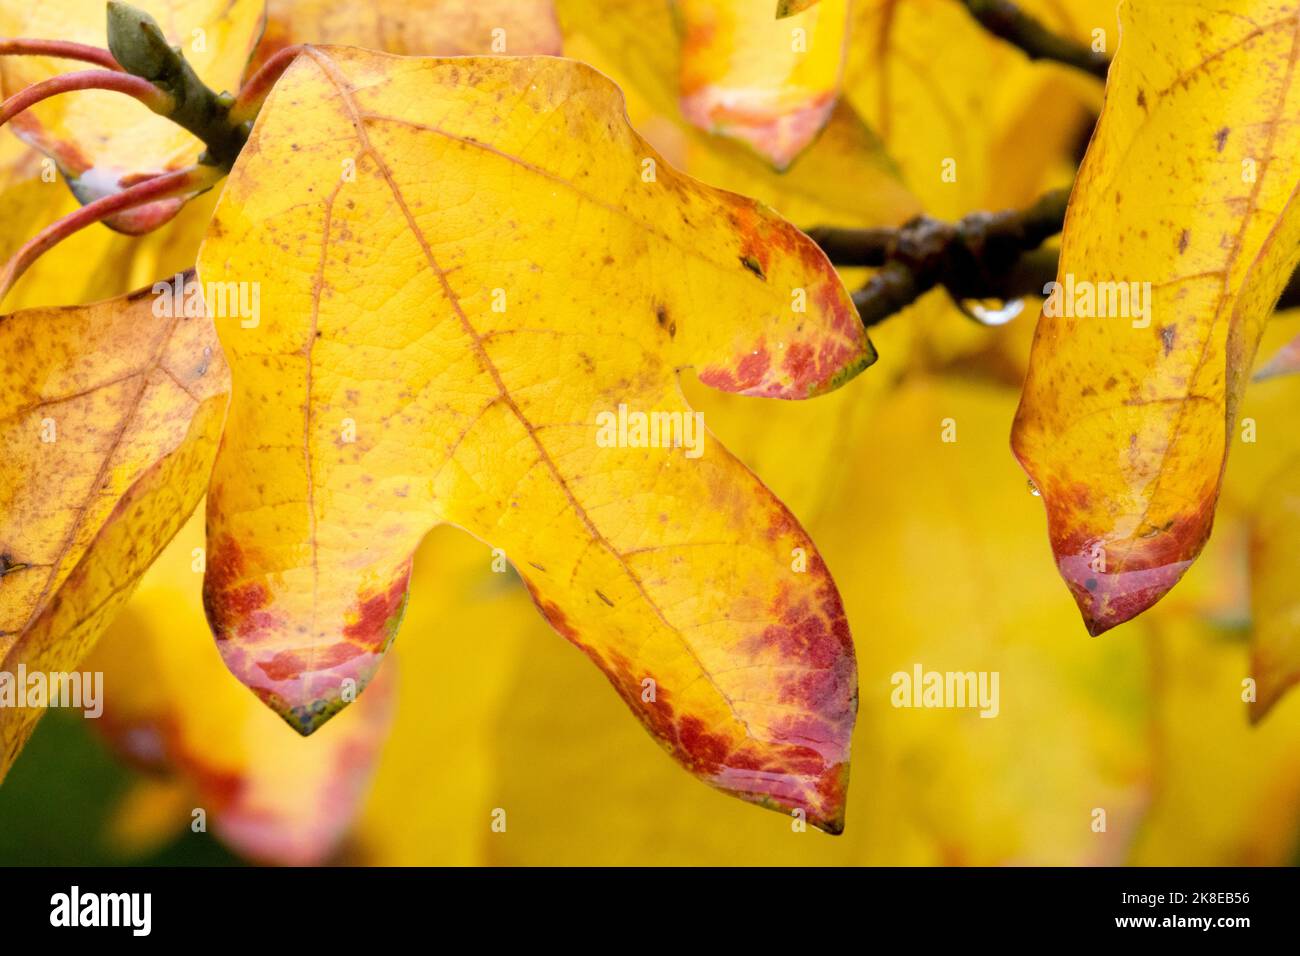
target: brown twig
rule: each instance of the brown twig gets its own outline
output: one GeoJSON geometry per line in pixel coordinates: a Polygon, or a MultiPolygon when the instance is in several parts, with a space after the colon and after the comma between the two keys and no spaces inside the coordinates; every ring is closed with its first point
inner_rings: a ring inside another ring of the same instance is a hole
{"type": "Polygon", "coordinates": [[[1109,68],[1109,58],[1085,45],[1053,33],[1040,22],[1023,11],[1012,0],[962,0],[963,4],[973,17],[989,32],[1016,46],[1031,59],[1055,61],[1105,79],[1109,68]]]}
{"type": "MultiPolygon", "coordinates": [[[[1045,286],[1057,279],[1058,254],[1055,248],[1041,249],[1040,245],[1063,228],[1068,189],[1047,193],[1025,210],[972,214],[952,224],[920,216],[896,229],[878,228],[865,229],[813,228],[809,233],[836,266],[870,266],[880,270],[852,296],[864,325],[873,326],[906,307],[931,289],[942,286],[956,299],[997,299],[1008,301],[1031,295],[1045,295],[1045,286]]],[[[1295,272],[1274,309],[1281,310],[1300,306],[1300,271],[1295,272]]]]}
{"type": "Polygon", "coordinates": [[[1063,227],[1068,190],[1047,193],[1029,208],[995,213],[973,213],[953,224],[921,215],[897,229],[812,229],[809,234],[838,266],[879,266],[879,270],[853,298],[865,325],[874,325],[908,305],[933,288],[944,287],[956,300],[993,298],[1013,299],[1042,289],[1023,287],[1026,282],[1038,280],[1038,272],[1029,269],[1027,256],[1063,227]]]}
{"type": "MultiPolygon", "coordinates": [[[[1029,210],[973,214],[950,224],[921,215],[898,229],[814,229],[809,233],[837,266],[878,266],[879,272],[853,296],[864,324],[873,326],[937,286],[945,287],[955,300],[986,298],[1013,300],[1029,294],[1041,294],[1042,286],[1055,279],[1057,255],[1051,251],[1037,251],[1043,241],[1062,230],[1069,190],[1045,194],[1029,210]]],[[[961,0],[968,12],[987,31],[1016,46],[1031,59],[1052,61],[1071,66],[1105,80],[1110,64],[1109,58],[1085,45],[1056,34],[1009,0],[961,0]]]]}

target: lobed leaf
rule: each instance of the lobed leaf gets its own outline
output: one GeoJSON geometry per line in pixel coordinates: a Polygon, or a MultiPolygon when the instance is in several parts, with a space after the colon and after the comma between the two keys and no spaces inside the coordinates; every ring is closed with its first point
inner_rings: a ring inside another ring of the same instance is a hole
{"type": "Polygon", "coordinates": [[[255,329],[222,328],[222,342],[239,383],[209,492],[208,615],[228,667],[299,730],[309,734],[342,706],[341,682],[366,683],[398,628],[415,547],[432,526],[450,522],[506,552],[551,624],[586,651],[655,736],[699,777],[747,799],[806,812],[810,823],[840,829],[855,692],[852,645],[834,584],[804,531],[759,481],[709,437],[702,458],[686,458],[682,448],[602,447],[597,440],[599,413],[630,409],[688,415],[676,372],[691,365],[714,387],[752,395],[801,399],[834,388],[869,364],[874,354],[845,290],[821,252],[797,230],[754,201],[706,187],[671,170],[626,126],[618,90],[588,66],[551,58],[413,60],[333,47],[308,51],[280,80],[228,182],[199,258],[203,281],[259,283],[263,322],[255,329]]]}
{"type": "MultiPolygon", "coordinates": [[[[733,140],[705,132],[683,121],[678,106],[679,43],[669,5],[642,0],[561,0],[558,6],[568,54],[599,69],[617,83],[625,96],[631,124],[677,167],[698,180],[763,201],[790,222],[862,226],[899,225],[921,212],[919,203],[901,183],[898,172],[877,139],[845,101],[839,100],[823,132],[790,169],[780,173],[751,149],[733,140]]],[[[834,487],[852,462],[852,451],[867,439],[862,424],[879,395],[893,386],[893,375],[876,373],[815,403],[754,403],[744,397],[707,388],[687,377],[682,383],[689,405],[703,412],[714,431],[726,437],[728,447],[808,526],[832,499],[834,487]]],[[[881,325],[872,335],[885,341],[881,352],[902,358],[919,320],[881,325]]],[[[839,270],[847,285],[863,270],[839,270]]]]}
{"type": "MultiPolygon", "coordinates": [[[[810,531],[840,583],[853,631],[890,636],[858,644],[861,719],[854,740],[854,763],[869,769],[849,792],[849,829],[836,841],[792,835],[790,822],[758,813],[697,785],[657,752],[586,663],[525,619],[478,543],[435,531],[417,554],[410,610],[396,648],[402,667],[401,707],[377,782],[385,792],[370,804],[357,837],[367,862],[385,865],[435,864],[664,866],[955,865],[1116,865],[1123,862],[1157,781],[1151,778],[1149,662],[1144,643],[1061,641],[1075,610],[1050,598],[1060,586],[1050,565],[1019,560],[1042,537],[1039,508],[1005,449],[1006,422],[1015,410],[1014,392],[918,374],[869,406],[868,421],[847,436],[848,479],[810,531]],[[1000,708],[996,719],[981,719],[976,708],[895,708],[891,676],[920,662],[929,670],[1000,671],[1000,708]],[[483,634],[448,659],[420,637],[458,633],[483,634]],[[484,822],[490,806],[508,810],[509,838],[488,832],[484,822]],[[445,726],[466,730],[439,736],[438,760],[427,760],[429,734],[445,726]],[[951,415],[959,424],[959,442],[940,442],[941,421],[951,415]],[[1096,806],[1106,809],[1106,832],[1090,828],[1096,806]],[[881,462],[912,461],[908,468],[881,467],[881,462]]],[[[840,394],[858,395],[886,369],[875,368],[840,394]]],[[[742,402],[755,424],[770,416],[769,403],[742,402]]],[[[779,405],[816,411],[833,398],[779,405]]],[[[786,443],[787,457],[804,458],[802,446],[786,443]]],[[[1214,821],[1225,830],[1246,821],[1214,821]]]]}
{"type": "Polygon", "coordinates": [[[1038,322],[1027,381],[1013,431],[1013,448],[1043,496],[1056,561],[1093,635],[1125,622],[1164,596],[1194,560],[1209,535],[1229,443],[1235,437],[1236,413],[1265,321],[1300,256],[1300,129],[1290,119],[1300,107],[1300,12],[1288,3],[1238,0],[1218,10],[1133,0],[1121,8],[1123,39],[1110,72],[1105,107],[1073,194],[1062,241],[1059,301],[1038,322]]]}

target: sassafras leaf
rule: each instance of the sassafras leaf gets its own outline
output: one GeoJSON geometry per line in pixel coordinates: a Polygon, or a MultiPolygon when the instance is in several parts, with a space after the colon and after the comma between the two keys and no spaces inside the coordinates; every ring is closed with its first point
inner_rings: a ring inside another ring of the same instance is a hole
{"type": "Polygon", "coordinates": [[[1103,113],[1075,187],[1064,231],[1059,269],[1060,297],[1049,300],[1038,325],[1028,375],[1013,434],[1014,450],[1043,495],[1055,558],[1092,634],[1100,633],[1141,613],[1171,589],[1200,551],[1210,532],[1229,444],[1236,440],[1236,413],[1264,324],[1300,256],[1300,127],[1291,120],[1300,110],[1300,10],[1284,2],[1234,2],[1217,9],[1132,0],[1121,8],[1123,39],[1111,68],[1103,113]]]}
{"type": "Polygon", "coordinates": [[[292,724],[308,734],[341,708],[343,680],[365,684],[398,629],[415,547],[435,524],[453,523],[506,552],[549,621],[590,656],[659,741],[700,777],[746,799],[794,811],[827,830],[840,830],[855,700],[853,649],[837,591],[806,533],[764,486],[708,434],[697,458],[685,448],[603,446],[601,413],[656,411],[696,422],[678,389],[677,370],[693,365],[708,385],[752,395],[802,399],[835,388],[875,356],[848,296],[820,250],[760,203],[702,185],[674,171],[628,128],[616,87],[585,65],[549,58],[413,60],[332,47],[307,51],[278,83],[223,193],[198,265],[204,282],[255,282],[261,290],[261,324],[219,329],[238,386],[209,494],[207,612],[228,667],[292,724]]]}

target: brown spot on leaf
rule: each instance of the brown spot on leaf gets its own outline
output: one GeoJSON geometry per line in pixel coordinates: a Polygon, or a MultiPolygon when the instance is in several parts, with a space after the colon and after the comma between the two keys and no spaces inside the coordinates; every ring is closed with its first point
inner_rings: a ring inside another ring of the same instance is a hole
{"type": "Polygon", "coordinates": [[[661,305],[656,305],[656,320],[659,326],[667,331],[670,337],[675,337],[676,327],[675,321],[670,316],[665,306],[661,305]]]}

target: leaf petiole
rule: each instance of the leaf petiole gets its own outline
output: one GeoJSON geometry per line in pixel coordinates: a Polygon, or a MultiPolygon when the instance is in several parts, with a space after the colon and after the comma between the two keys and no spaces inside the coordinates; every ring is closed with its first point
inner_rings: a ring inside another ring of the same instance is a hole
{"type": "Polygon", "coordinates": [[[109,70],[122,72],[121,66],[107,49],[68,41],[21,38],[0,38],[0,56],[15,55],[46,56],[92,63],[109,70]]]}
{"type": "Polygon", "coordinates": [[[89,203],[47,227],[20,248],[0,270],[0,301],[35,260],[67,237],[90,225],[120,213],[156,202],[179,197],[189,198],[212,187],[225,175],[225,171],[214,166],[197,165],[155,176],[119,192],[89,203]]]}
{"type": "Polygon", "coordinates": [[[134,97],[155,113],[167,116],[174,107],[174,101],[171,96],[148,81],[126,73],[107,70],[88,70],[61,74],[23,89],[0,104],[0,126],[29,108],[46,99],[67,92],[93,89],[120,92],[134,97]]]}
{"type": "Polygon", "coordinates": [[[298,44],[279,50],[267,60],[257,72],[244,83],[236,97],[228,115],[230,122],[237,124],[249,123],[255,118],[276,82],[304,49],[304,45],[298,44]]]}

